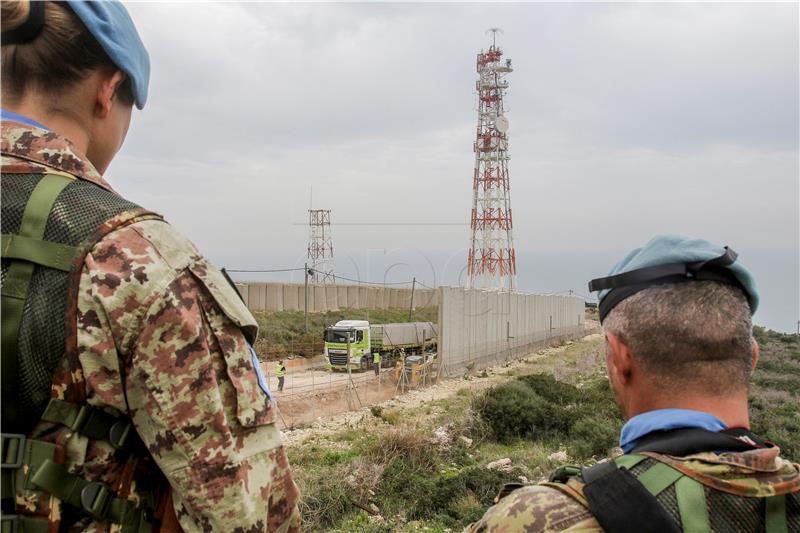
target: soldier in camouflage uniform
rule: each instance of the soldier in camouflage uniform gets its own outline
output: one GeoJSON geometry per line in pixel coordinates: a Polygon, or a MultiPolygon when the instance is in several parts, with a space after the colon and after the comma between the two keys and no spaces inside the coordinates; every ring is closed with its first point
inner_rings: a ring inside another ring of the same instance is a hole
{"type": "Polygon", "coordinates": [[[124,140],[133,104],[144,106],[149,68],[148,56],[124,7],[117,3],[3,2],[2,86],[4,107],[1,133],[3,260],[3,436],[2,531],[43,531],[141,532],[152,531],[299,531],[298,494],[276,424],[276,409],[252,348],[258,329],[255,321],[225,277],[161,217],[119,197],[101,175],[124,140]]]}
{"type": "Polygon", "coordinates": [[[548,481],[534,486],[507,485],[481,520],[464,530],[471,533],[589,531],[625,532],[652,531],[785,533],[800,530],[800,466],[780,457],[779,447],[749,432],[747,384],[760,352],[752,334],[751,316],[759,301],[753,277],[736,259],[735,251],[703,241],[674,236],[660,236],[634,251],[614,267],[608,277],[591,281],[590,290],[600,291],[599,312],[605,336],[606,365],[612,387],[626,421],[619,439],[623,454],[588,468],[565,466],[555,471],[548,481]]]}

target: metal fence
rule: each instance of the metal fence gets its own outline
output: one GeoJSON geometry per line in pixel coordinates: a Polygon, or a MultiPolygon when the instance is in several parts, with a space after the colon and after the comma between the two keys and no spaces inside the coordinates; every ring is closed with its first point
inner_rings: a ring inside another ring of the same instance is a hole
{"type": "Polygon", "coordinates": [[[274,362],[263,363],[273,395],[278,403],[280,415],[279,423],[282,428],[291,428],[308,425],[319,419],[349,411],[355,411],[400,396],[412,389],[430,385],[429,379],[413,384],[403,379],[397,380],[395,368],[383,368],[377,377],[372,370],[361,372],[334,372],[326,369],[321,360],[307,368],[290,368],[286,376],[283,391],[277,391],[277,379],[274,375],[274,362]]]}

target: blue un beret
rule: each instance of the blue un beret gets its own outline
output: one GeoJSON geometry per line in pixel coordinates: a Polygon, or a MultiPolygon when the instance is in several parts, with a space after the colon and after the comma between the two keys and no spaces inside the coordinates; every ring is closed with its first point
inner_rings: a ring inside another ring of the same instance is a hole
{"type": "Polygon", "coordinates": [[[653,238],[645,246],[633,250],[613,267],[607,277],[593,280],[589,283],[589,291],[599,291],[599,308],[601,322],[616,304],[639,291],[659,284],[692,281],[716,281],[730,284],[739,287],[747,297],[752,313],[758,308],[759,296],[755,281],[751,273],[737,261],[737,254],[731,248],[716,245],[701,239],[696,239],[675,235],[661,235],[653,238]]]}
{"type": "Polygon", "coordinates": [[[131,79],[136,107],[142,110],[147,99],[150,70],[149,56],[139,36],[135,26],[126,8],[118,0],[87,1],[68,0],[67,4],[98,42],[114,64],[131,79]]]}

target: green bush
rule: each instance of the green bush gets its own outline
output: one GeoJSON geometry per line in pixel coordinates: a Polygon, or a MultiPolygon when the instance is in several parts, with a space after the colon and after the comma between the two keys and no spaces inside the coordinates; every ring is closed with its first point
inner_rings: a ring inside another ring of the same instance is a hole
{"type": "Polygon", "coordinates": [[[577,458],[588,458],[594,456],[607,456],[612,448],[618,444],[618,439],[620,424],[618,420],[611,419],[602,415],[580,417],[572,427],[569,436],[568,450],[570,455],[577,458]]]}
{"type": "Polygon", "coordinates": [[[382,513],[401,505],[409,519],[434,519],[449,527],[461,527],[480,518],[504,484],[514,481],[524,472],[516,468],[506,473],[477,466],[469,467],[447,474],[437,473],[428,468],[398,458],[384,470],[377,492],[382,513]]]}
{"type": "Polygon", "coordinates": [[[551,374],[535,374],[522,376],[517,379],[531,388],[540,396],[549,401],[564,406],[578,402],[581,396],[581,391],[572,385],[556,380],[551,374]]]}
{"type": "Polygon", "coordinates": [[[598,377],[586,383],[580,388],[556,380],[550,375],[539,374],[520,377],[513,381],[492,388],[474,402],[473,407],[490,429],[490,437],[501,443],[507,443],[517,438],[567,442],[571,456],[580,459],[587,459],[594,455],[604,455],[615,445],[623,421],[615,402],[613,394],[606,378],[598,377]]]}
{"type": "Polygon", "coordinates": [[[424,514],[424,510],[420,506],[420,501],[424,495],[431,493],[435,484],[435,472],[430,465],[420,465],[397,457],[387,465],[382,474],[376,490],[377,505],[384,514],[394,511],[404,510],[409,518],[416,518],[424,514]]]}
{"type": "Polygon", "coordinates": [[[303,521],[303,530],[317,531],[329,528],[341,520],[343,516],[353,512],[352,498],[352,490],[347,484],[342,482],[343,469],[324,468],[323,471],[306,479],[302,476],[297,480],[301,490],[300,510],[303,521]]]}
{"type": "Polygon", "coordinates": [[[391,533],[394,528],[389,524],[370,523],[369,516],[366,512],[362,511],[353,517],[343,521],[336,527],[334,531],[366,533],[391,533]]]}
{"type": "Polygon", "coordinates": [[[542,397],[523,381],[518,379],[489,389],[483,397],[475,401],[476,409],[488,425],[494,438],[500,442],[507,442],[520,437],[542,437],[567,432],[573,421],[573,415],[564,407],[542,397]]]}

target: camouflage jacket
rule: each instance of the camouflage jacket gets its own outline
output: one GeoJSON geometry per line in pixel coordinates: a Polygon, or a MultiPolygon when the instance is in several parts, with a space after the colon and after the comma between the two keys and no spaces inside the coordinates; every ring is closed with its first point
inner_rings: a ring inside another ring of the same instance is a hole
{"type": "MultiPolygon", "coordinates": [[[[146,218],[108,233],[84,258],[76,300],[67,305],[77,311],[76,342],[80,368],[54,378],[53,397],[63,397],[67,381],[83,386],[87,403],[130,415],[138,433],[170,485],[175,516],[184,531],[299,531],[298,491],[291,474],[279,431],[275,428],[276,406],[259,386],[245,335],[254,338],[258,328],[253,318],[221,273],[201,256],[193,244],[160,219],[146,218]]],[[[2,172],[22,174],[64,172],[111,191],[111,187],[67,139],[46,130],[13,122],[2,122],[2,172]]],[[[72,473],[107,482],[114,451],[109,444],[73,434],[67,438],[65,464],[72,473]]],[[[118,527],[91,521],[82,525],[84,531],[113,531],[118,527]]],[[[18,507],[36,507],[37,503],[18,498],[18,507]]],[[[135,485],[127,498],[137,499],[135,485]]]]}
{"type": "MultiPolygon", "coordinates": [[[[486,512],[482,519],[466,528],[463,533],[560,532],[602,532],[603,530],[589,510],[587,501],[583,494],[584,485],[579,477],[573,477],[565,484],[547,483],[519,488],[508,494],[486,512]]],[[[675,457],[649,452],[641,454],[673,467],[682,473],[717,491],[738,496],[761,497],[793,493],[797,495],[800,490],[800,466],[780,458],[778,447],[735,453],[700,453],[682,457],[675,457]]],[[[800,509],[787,508],[787,512],[793,513],[792,520],[800,524],[800,509]]],[[[716,529],[712,521],[712,529],[722,531],[727,529],[716,529]]]]}

